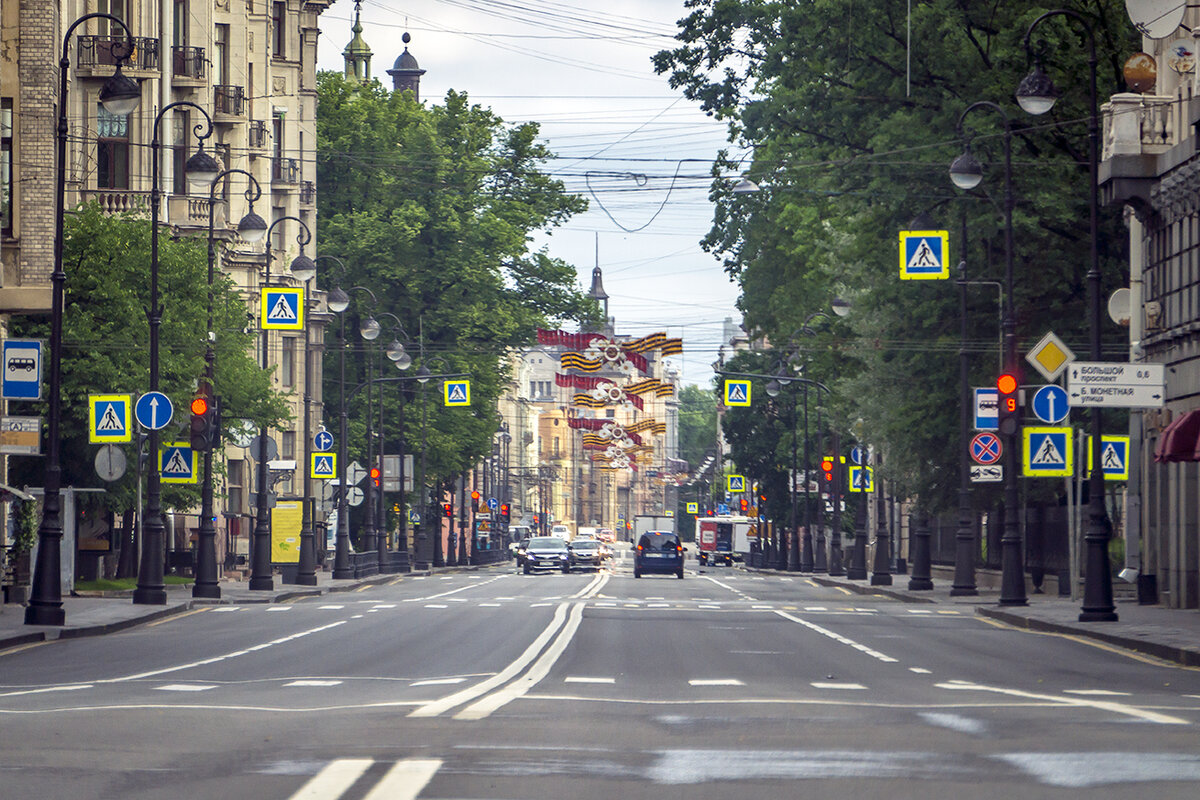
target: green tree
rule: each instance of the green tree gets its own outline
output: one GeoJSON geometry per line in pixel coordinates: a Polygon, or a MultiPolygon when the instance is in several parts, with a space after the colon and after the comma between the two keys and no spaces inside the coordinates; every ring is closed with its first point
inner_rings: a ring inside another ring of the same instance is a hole
{"type": "MultiPolygon", "coordinates": [[[[106,489],[98,504],[115,513],[134,507],[136,488],[136,443],[126,446],[129,467],[122,479],[105,484],[92,468],[97,447],[88,443],[88,395],[129,394],[136,397],[149,390],[150,221],[132,215],[105,215],[96,204],[87,204],[66,217],[63,262],[67,277],[64,291],[62,380],[61,459],[63,486],[106,489]]],[[[187,439],[188,405],[205,370],[205,336],[207,321],[207,246],[200,238],[178,238],[159,232],[159,291],[162,316],[159,338],[160,390],[169,396],[175,408],[173,421],[162,433],[162,442],[187,439]]],[[[214,283],[215,389],[225,419],[248,418],[258,425],[277,426],[289,417],[285,401],[270,388],[269,374],[260,369],[251,354],[256,332],[246,329],[246,302],[226,275],[218,275],[214,283]]],[[[162,499],[164,509],[187,509],[199,503],[199,488],[186,484],[163,484],[162,499]]],[[[12,457],[14,480],[40,486],[43,479],[43,459],[12,457]]],[[[12,333],[14,337],[49,339],[49,320],[14,318],[12,333]]]]}
{"type": "MultiPolygon", "coordinates": [[[[714,180],[715,224],[703,243],[739,282],[749,328],[786,342],[802,322],[837,295],[853,302],[853,314],[832,330],[829,350],[842,358],[832,365],[838,418],[844,427],[861,418],[863,435],[885,454],[883,477],[935,507],[949,504],[958,477],[957,295],[953,283],[898,281],[898,233],[926,214],[920,225],[955,231],[949,264],[965,261],[970,277],[997,279],[1003,271],[1001,118],[992,112],[973,112],[965,124],[987,173],[982,188],[965,195],[951,186],[946,169],[963,148],[955,125],[970,103],[989,99],[1006,110],[1014,129],[1016,307],[1022,351],[1052,328],[1080,352],[1086,352],[1087,186],[1087,48],[1080,28],[1061,18],[1042,25],[1033,39],[1064,95],[1048,118],[1028,118],[1010,98],[1030,65],[1021,42],[1030,23],[1045,10],[1029,4],[950,0],[911,4],[897,0],[876,3],[688,0],[677,47],[657,54],[655,67],[714,116],[728,121],[733,152],[718,163],[718,175],[735,165],[734,155],[745,151],[749,174],[763,189],[753,196],[733,195],[727,181],[714,180]],[[965,217],[971,232],[964,252],[958,232],[965,217]]],[[[1121,4],[1112,0],[1067,3],[1095,21],[1102,97],[1121,89],[1121,63],[1139,44],[1121,4]]],[[[972,290],[973,381],[980,386],[996,375],[995,294],[972,290]]],[[[1122,282],[1126,236],[1115,209],[1104,216],[1101,246],[1106,294],[1122,282]]],[[[1119,329],[1105,331],[1114,353],[1119,346],[1119,329]]]]}
{"type": "Polygon", "coordinates": [[[681,388],[679,399],[679,454],[694,469],[699,466],[707,454],[714,452],[716,445],[717,422],[716,409],[716,396],[712,390],[689,384],[681,388]]]}
{"type": "MultiPolygon", "coordinates": [[[[471,409],[443,408],[439,382],[383,390],[386,418],[395,420],[402,397],[405,403],[404,437],[410,454],[424,437],[430,484],[469,469],[489,452],[498,424],[496,401],[507,385],[511,349],[534,341],[537,327],[556,326],[564,319],[597,320],[598,306],[578,290],[573,266],[528,247],[533,233],[551,229],[585,208],[583,199],[569,194],[540,168],[550,153],[539,141],[536,124],[507,125],[488,109],[470,103],[465,95],[450,91],[441,105],[422,105],[409,93],[386,91],[377,81],[364,86],[327,72],[318,74],[317,162],[320,185],[321,253],[338,256],[348,268],[343,276],[325,260],[322,287],[363,285],[379,299],[375,309],[364,292],[354,293],[356,304],[348,311],[347,330],[356,331],[359,320],[372,313],[388,328],[383,311],[400,318],[404,330],[385,333],[381,340],[406,334],[417,370],[422,352],[432,372],[468,373],[471,381],[471,409]],[[422,427],[422,397],[426,422],[422,427]]],[[[378,348],[354,340],[348,350],[347,382],[357,386],[367,379],[366,358],[379,358],[378,348]]],[[[362,391],[349,409],[351,454],[363,455],[365,395],[362,391]]],[[[338,397],[337,370],[326,370],[325,397],[338,397]]],[[[395,430],[386,433],[389,453],[399,447],[395,430]]]]}

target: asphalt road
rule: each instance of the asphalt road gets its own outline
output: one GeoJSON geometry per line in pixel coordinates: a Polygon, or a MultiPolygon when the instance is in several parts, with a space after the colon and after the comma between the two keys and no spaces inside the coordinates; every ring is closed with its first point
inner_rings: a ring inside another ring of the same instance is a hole
{"type": "Polygon", "coordinates": [[[751,574],[737,568],[688,569],[687,576],[634,579],[627,559],[601,574],[519,576],[509,567],[435,577],[408,576],[351,594],[276,605],[212,606],[114,635],[43,643],[0,652],[0,798],[308,798],[466,800],[693,798],[1064,798],[1195,797],[1200,786],[1200,672],[1069,637],[1019,631],[973,616],[971,609],[917,606],[816,585],[800,576],[751,574]]]}

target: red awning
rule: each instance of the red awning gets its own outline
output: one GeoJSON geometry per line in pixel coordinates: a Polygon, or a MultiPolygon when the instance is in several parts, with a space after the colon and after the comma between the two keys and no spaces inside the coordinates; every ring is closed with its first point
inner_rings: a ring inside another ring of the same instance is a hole
{"type": "Polygon", "coordinates": [[[1166,462],[1200,461],[1200,408],[1182,415],[1167,426],[1160,435],[1155,451],[1155,462],[1166,462]]]}

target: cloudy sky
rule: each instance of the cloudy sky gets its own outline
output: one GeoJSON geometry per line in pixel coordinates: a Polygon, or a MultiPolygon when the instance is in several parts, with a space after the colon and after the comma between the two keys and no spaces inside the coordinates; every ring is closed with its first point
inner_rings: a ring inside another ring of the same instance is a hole
{"type": "MultiPolygon", "coordinates": [[[[421,84],[422,100],[436,103],[450,88],[465,93],[509,122],[537,121],[548,144],[558,157],[546,167],[571,190],[587,197],[591,208],[544,240],[551,254],[575,264],[583,288],[590,286],[592,268],[599,263],[619,334],[640,335],[661,329],[684,339],[685,354],[674,357],[688,382],[708,384],[725,317],[741,320],[735,306],[737,292],[714,259],[697,245],[712,223],[707,195],[709,163],[725,141],[725,129],[668,86],[665,78],[654,74],[650,59],[655,52],[672,46],[676,20],[685,15],[681,0],[606,0],[601,11],[591,0],[362,0],[363,37],[373,51],[372,74],[391,86],[386,71],[403,50],[402,33],[411,33],[409,49],[426,71],[421,84]]],[[[341,71],[355,8],[353,0],[338,0],[322,15],[318,68],[341,71]]]]}

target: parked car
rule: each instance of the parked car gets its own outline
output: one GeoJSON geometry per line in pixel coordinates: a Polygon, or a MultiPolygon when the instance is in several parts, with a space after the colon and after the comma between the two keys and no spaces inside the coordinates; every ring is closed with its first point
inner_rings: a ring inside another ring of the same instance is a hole
{"type": "Polygon", "coordinates": [[[602,543],[593,539],[581,539],[577,538],[569,544],[569,560],[571,569],[592,569],[599,570],[603,563],[602,543]]]}
{"type": "Polygon", "coordinates": [[[524,552],[520,567],[525,575],[537,570],[557,569],[564,573],[570,573],[570,557],[566,541],[556,536],[542,537],[531,537],[524,552]]]}
{"type": "Polygon", "coordinates": [[[681,580],[684,576],[684,553],[682,544],[675,533],[667,531],[648,531],[641,535],[634,550],[634,578],[641,578],[643,574],[674,574],[681,580]]]}

